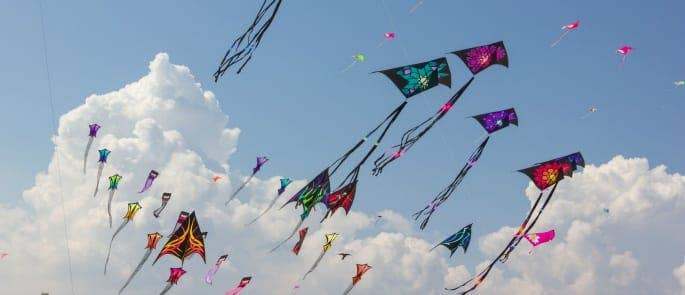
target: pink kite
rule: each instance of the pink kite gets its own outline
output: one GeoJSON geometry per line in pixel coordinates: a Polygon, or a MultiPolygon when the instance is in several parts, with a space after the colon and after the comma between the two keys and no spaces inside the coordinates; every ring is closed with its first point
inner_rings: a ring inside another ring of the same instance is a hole
{"type": "Polygon", "coordinates": [[[634,48],[629,46],[623,46],[617,50],[616,49],[616,53],[623,55],[621,63],[622,65],[625,61],[627,56],[634,48]]]}
{"type": "Polygon", "coordinates": [[[246,277],[242,278],[238,286],[235,288],[231,290],[226,292],[225,295],[239,295],[243,288],[245,288],[250,282],[252,277],[246,277]]]}
{"type": "MultiPolygon", "coordinates": [[[[534,233],[528,234],[524,236],[531,244],[534,248],[540,245],[548,242],[554,239],[555,235],[555,230],[551,230],[546,232],[534,233]]],[[[532,250],[528,252],[531,254],[532,250]]]]}
{"type": "Polygon", "coordinates": [[[555,46],[570,32],[578,28],[579,26],[579,22],[577,19],[576,21],[570,24],[565,25],[560,28],[565,31],[564,32],[554,43],[552,43],[550,47],[554,47],[555,46]]]}
{"type": "Polygon", "coordinates": [[[384,34],[385,39],[376,47],[378,48],[382,47],[388,40],[391,40],[395,38],[395,33],[393,32],[388,32],[384,34]]]}

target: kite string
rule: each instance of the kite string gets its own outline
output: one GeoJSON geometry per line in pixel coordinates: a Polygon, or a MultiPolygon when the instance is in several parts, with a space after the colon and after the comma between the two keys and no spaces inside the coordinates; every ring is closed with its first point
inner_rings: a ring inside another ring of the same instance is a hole
{"type": "MultiPolygon", "coordinates": [[[[67,225],[67,219],[63,195],[60,156],[59,146],[56,141],[55,157],[57,166],[58,180],[58,193],[60,200],[62,212],[65,240],[69,274],[70,284],[72,294],[75,294],[72,266],[72,262],[70,250],[68,226],[67,225]]],[[[57,136],[58,132],[58,129],[56,124],[54,103],[52,86],[48,58],[48,51],[44,20],[42,0],[37,0],[39,5],[39,9],[44,55],[44,59],[48,88],[48,94],[51,113],[51,122],[53,131],[57,136]]]]}

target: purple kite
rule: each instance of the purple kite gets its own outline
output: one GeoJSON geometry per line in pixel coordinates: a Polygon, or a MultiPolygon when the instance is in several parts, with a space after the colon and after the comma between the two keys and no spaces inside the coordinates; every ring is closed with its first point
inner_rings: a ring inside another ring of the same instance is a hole
{"type": "Polygon", "coordinates": [[[227,206],[229,202],[233,200],[240,191],[251,181],[254,176],[269,159],[266,157],[257,157],[256,164],[256,165],[253,169],[252,173],[247,180],[243,182],[241,186],[232,194],[228,201],[225,202],[225,206],[227,206]]]}
{"type": "Polygon", "coordinates": [[[138,193],[142,193],[148,190],[152,185],[154,180],[158,177],[159,173],[157,171],[153,170],[151,170],[148,175],[144,185],[140,192],[138,193]]]}
{"type": "Polygon", "coordinates": [[[89,152],[89,151],[94,140],[97,135],[98,130],[102,127],[101,126],[97,124],[90,124],[89,127],[89,138],[85,151],[83,163],[83,170],[84,176],[86,173],[86,167],[87,159],[89,152]]]}

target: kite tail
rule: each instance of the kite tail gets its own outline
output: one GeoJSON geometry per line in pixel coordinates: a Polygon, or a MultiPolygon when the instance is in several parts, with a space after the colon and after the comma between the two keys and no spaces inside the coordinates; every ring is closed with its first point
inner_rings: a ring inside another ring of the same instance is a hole
{"type": "Polygon", "coordinates": [[[89,137],[89,139],[85,150],[83,164],[83,170],[84,176],[86,173],[86,165],[89,152],[89,151],[94,140],[94,137],[89,137]]]}
{"type": "Polygon", "coordinates": [[[268,207],[262,212],[254,219],[250,222],[245,225],[246,226],[248,226],[254,223],[255,222],[268,212],[274,205],[280,195],[280,194],[275,197],[274,197],[268,207]]]}
{"type": "Polygon", "coordinates": [[[377,48],[381,48],[384,44],[386,41],[387,40],[385,40],[381,41],[378,45],[377,48]]]}
{"type": "Polygon", "coordinates": [[[286,242],[293,237],[302,224],[304,220],[302,219],[301,219],[294,228],[290,235],[284,240],[272,249],[269,252],[269,253],[273,252],[286,242]]]}
{"type": "Polygon", "coordinates": [[[210,285],[212,285],[213,279],[215,275],[218,271],[219,267],[219,265],[215,265],[209,270],[205,277],[205,282],[210,285]]]}
{"type": "Polygon", "coordinates": [[[160,295],[164,295],[165,294],[171,289],[173,285],[172,283],[168,283],[165,287],[160,294],[160,295]]]}
{"type": "Polygon", "coordinates": [[[555,42],[550,45],[551,48],[556,46],[570,31],[569,30],[565,30],[562,34],[555,42]]]}
{"type": "Polygon", "coordinates": [[[99,184],[104,166],[105,164],[104,162],[100,162],[98,168],[97,180],[95,190],[93,196],[94,197],[96,197],[97,194],[99,189],[99,184]]]}
{"type": "Polygon", "coordinates": [[[422,0],[420,1],[412,7],[409,11],[410,14],[412,14],[425,2],[422,0]]]}
{"type": "Polygon", "coordinates": [[[148,249],[144,255],[142,259],[129,277],[125,283],[119,291],[120,295],[123,291],[128,285],[132,280],[137,273],[141,270],[144,264],[152,253],[152,249],[148,249]]]}
{"type": "Polygon", "coordinates": [[[226,292],[225,295],[237,295],[241,292],[244,287],[240,286],[237,287],[231,290],[226,292]]]}
{"type": "Polygon", "coordinates": [[[107,256],[104,268],[104,273],[106,276],[107,267],[110,257],[113,241],[117,235],[124,227],[128,222],[128,219],[125,219],[123,223],[121,225],[115,232],[112,237],[110,242],[107,256]]]}
{"type": "Polygon", "coordinates": [[[111,229],[112,225],[112,221],[111,208],[111,204],[115,191],[114,189],[111,189],[109,195],[107,207],[108,214],[109,220],[109,226],[111,229]]]}
{"type": "Polygon", "coordinates": [[[356,60],[354,61],[340,72],[343,73],[350,69],[353,65],[354,66],[355,63],[356,65],[356,60]]]}
{"type": "Polygon", "coordinates": [[[319,256],[315,261],[314,263],[303,277],[302,280],[305,280],[308,274],[314,271],[314,270],[318,265],[322,259],[326,252],[327,251],[322,250],[321,254],[319,256]]]}
{"type": "Polygon", "coordinates": [[[137,193],[142,193],[148,190],[152,185],[154,180],[150,178],[148,178],[145,183],[142,189],[137,193]]]}
{"type": "Polygon", "coordinates": [[[168,203],[163,201],[160,207],[156,209],[153,212],[153,216],[154,214],[155,218],[159,218],[160,215],[165,207],[166,207],[167,204],[168,203]]]}
{"type": "Polygon", "coordinates": [[[346,295],[351,291],[354,286],[354,283],[352,283],[343,291],[342,295],[346,295]]]}
{"type": "Polygon", "coordinates": [[[225,202],[225,206],[227,206],[236,196],[246,185],[248,183],[251,181],[255,174],[254,172],[253,174],[251,174],[249,178],[245,181],[242,184],[231,196],[228,201],[225,202]]]}

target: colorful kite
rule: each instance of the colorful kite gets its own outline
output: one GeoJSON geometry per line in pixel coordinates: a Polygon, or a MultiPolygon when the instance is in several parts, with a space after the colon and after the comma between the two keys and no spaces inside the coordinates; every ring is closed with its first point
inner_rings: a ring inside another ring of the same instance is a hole
{"type": "Polygon", "coordinates": [[[344,295],[348,294],[357,283],[361,280],[364,273],[372,268],[372,267],[367,264],[356,264],[356,274],[352,279],[352,283],[347,287],[343,293],[343,295],[344,295]]]}
{"type": "Polygon", "coordinates": [[[309,273],[313,272],[320,262],[325,254],[330,248],[332,246],[332,242],[340,235],[336,233],[332,233],[330,234],[326,234],[325,237],[326,241],[324,245],[323,244],[323,249],[321,253],[314,263],[308,271],[303,277],[302,280],[304,280],[309,273]]]}
{"type": "Polygon", "coordinates": [[[265,210],[261,213],[253,220],[247,224],[245,225],[250,225],[255,222],[268,212],[274,205],[280,195],[285,191],[287,187],[292,181],[291,179],[287,178],[284,178],[280,179],[280,187],[277,191],[277,195],[273,198],[271,202],[265,210]]]}
{"type": "Polygon", "coordinates": [[[444,240],[440,243],[431,248],[430,251],[441,245],[444,246],[450,250],[450,258],[458,248],[462,247],[465,254],[467,250],[470,243],[471,238],[472,234],[472,224],[468,224],[456,233],[450,236],[444,240]]]}
{"type": "Polygon", "coordinates": [[[159,218],[160,215],[167,205],[172,195],[171,193],[165,192],[162,195],[161,199],[162,201],[161,206],[153,211],[153,214],[155,218],[159,218]]]}
{"type": "Polygon", "coordinates": [[[194,211],[186,218],[174,232],[162,249],[153,263],[153,266],[163,255],[172,255],[180,259],[183,267],[185,259],[194,254],[198,254],[206,264],[204,237],[206,233],[202,232],[199,225],[194,211]]]}
{"type": "Polygon", "coordinates": [[[118,234],[135,216],[138,211],[142,208],[138,202],[128,203],[128,207],[127,212],[123,217],[124,220],[118,229],[114,233],[109,244],[109,248],[104,268],[104,273],[106,276],[107,267],[109,260],[111,252],[113,241],[118,234]]]}
{"type": "Polygon", "coordinates": [[[342,70],[341,72],[345,72],[348,70],[358,62],[364,62],[365,60],[365,55],[360,53],[359,53],[352,56],[353,60],[352,63],[342,70]]]}
{"type": "Polygon", "coordinates": [[[102,127],[101,126],[97,124],[90,124],[89,127],[89,139],[85,150],[83,164],[83,170],[84,176],[86,173],[86,165],[89,152],[89,151],[94,140],[97,135],[98,130],[102,127]]]}
{"type": "Polygon", "coordinates": [[[520,170],[519,171],[527,175],[541,192],[532,206],[522,224],[507,245],[493,261],[483,270],[475,276],[459,286],[447,290],[457,290],[473,282],[472,287],[460,293],[463,295],[469,293],[477,288],[483,281],[497,262],[505,262],[509,256],[520,242],[532,229],[553,195],[559,182],[566,176],[571,177],[573,172],[579,166],[584,167],[584,160],[580,152],[572,154],[538,164],[534,166],[520,170]],[[529,223],[530,219],[541,200],[545,189],[552,187],[545,200],[540,207],[535,218],[529,223]]]}
{"type": "Polygon", "coordinates": [[[163,290],[160,294],[160,295],[164,295],[165,294],[170,290],[172,286],[177,284],[179,280],[186,272],[183,268],[170,268],[170,274],[168,280],[165,282],[168,282],[164,289],[163,290]]]}
{"type": "Polygon", "coordinates": [[[178,218],[173,230],[172,231],[168,236],[169,237],[171,237],[177,230],[180,225],[188,218],[189,214],[188,212],[182,211],[179,214],[178,218]]]}
{"type": "Polygon", "coordinates": [[[205,277],[205,282],[210,285],[212,285],[214,276],[215,276],[219,269],[221,264],[227,260],[228,256],[227,254],[220,256],[215,264],[208,272],[205,277]]]}
{"type": "MultiPolygon", "coordinates": [[[[536,247],[540,245],[548,242],[554,239],[555,235],[555,231],[553,230],[549,230],[551,231],[544,232],[527,234],[525,235],[525,239],[529,241],[533,247],[536,247]]],[[[529,252],[530,255],[532,252],[532,248],[529,252]]]]}
{"type": "Polygon", "coordinates": [[[354,201],[356,190],[357,180],[352,181],[354,182],[349,183],[338,190],[324,197],[323,202],[328,209],[327,213],[324,216],[321,221],[322,222],[327,218],[332,216],[340,208],[344,208],[346,216],[348,214],[354,201]]]}
{"type": "Polygon", "coordinates": [[[147,235],[147,243],[145,247],[147,249],[143,257],[137,266],[119,291],[120,295],[134,277],[140,270],[151,254],[154,249],[156,249],[158,243],[163,236],[160,233],[156,232],[155,233],[151,233],[147,235]]]}
{"type": "Polygon", "coordinates": [[[482,114],[471,117],[476,119],[487,132],[488,136],[483,141],[470,156],[467,162],[449,185],[445,188],[427,205],[424,208],[412,215],[416,221],[421,217],[424,217],[420,224],[420,229],[423,230],[426,226],[432,215],[437,209],[441,205],[447,200],[463,180],[472,167],[476,164],[483,152],[489,140],[489,135],[506,127],[512,124],[518,126],[518,118],[514,109],[510,108],[505,110],[482,114]]]}
{"type": "Polygon", "coordinates": [[[153,170],[151,170],[148,175],[145,182],[143,187],[139,193],[142,193],[148,190],[152,185],[154,180],[158,177],[159,173],[157,171],[153,170]]]}
{"type": "Polygon", "coordinates": [[[242,65],[238,69],[236,74],[239,74],[245,66],[251,59],[253,53],[259,45],[264,35],[274,19],[280,7],[282,0],[264,0],[254,20],[245,32],[234,41],[225,54],[217,70],[214,74],[215,82],[232,66],[243,61],[242,65]],[[264,17],[271,10],[270,16],[262,23],[264,17]],[[261,22],[261,26],[257,27],[261,22]]]}
{"type": "Polygon", "coordinates": [[[508,55],[505,47],[503,41],[499,41],[494,43],[452,52],[459,57],[474,75],[486,69],[492,65],[501,65],[508,68],[508,55]]]}
{"type": "Polygon", "coordinates": [[[623,46],[617,50],[616,49],[616,53],[622,55],[621,65],[624,64],[628,54],[633,50],[634,50],[634,48],[629,46],[623,46]]]}
{"type": "Polygon", "coordinates": [[[250,182],[255,175],[261,168],[269,159],[266,157],[257,157],[257,161],[256,165],[253,169],[253,171],[246,181],[244,181],[240,187],[232,194],[228,201],[224,202],[226,207],[230,201],[234,199],[239,192],[250,182]]]}
{"type": "Polygon", "coordinates": [[[294,246],[292,250],[292,252],[296,255],[298,255],[301,247],[306,236],[308,231],[308,227],[305,227],[299,231],[299,239],[297,243],[294,246]]]}
{"type": "Polygon", "coordinates": [[[352,255],[348,253],[338,253],[337,255],[341,256],[341,261],[343,261],[346,257],[352,255]]]}
{"type": "Polygon", "coordinates": [[[685,86],[685,80],[681,80],[679,81],[675,81],[674,84],[676,88],[681,86],[685,86]]]}
{"type": "Polygon", "coordinates": [[[229,291],[225,292],[225,295],[238,295],[250,282],[252,277],[246,277],[242,278],[238,286],[235,288],[229,291]]]}
{"type": "Polygon", "coordinates": [[[108,156],[111,152],[111,151],[105,148],[105,149],[98,150],[99,154],[99,158],[98,162],[99,164],[95,190],[93,196],[94,197],[96,196],[99,188],[99,182],[101,178],[102,172],[107,161],[108,156]]]}
{"type": "Polygon", "coordinates": [[[109,177],[109,186],[108,190],[110,191],[109,194],[107,209],[109,218],[109,225],[111,229],[112,225],[111,204],[115,192],[118,188],[119,183],[122,178],[120,175],[116,174],[109,177]]]}
{"type": "Polygon", "coordinates": [[[391,40],[395,38],[395,33],[393,32],[386,32],[388,33],[384,33],[384,38],[382,42],[381,41],[377,47],[378,48],[382,47],[388,40],[391,40]]]}
{"type": "Polygon", "coordinates": [[[578,28],[579,26],[579,21],[577,20],[573,22],[573,23],[565,25],[561,27],[561,30],[565,30],[564,31],[560,37],[553,43],[552,43],[550,47],[554,47],[555,46],[570,32],[578,28]]]}

